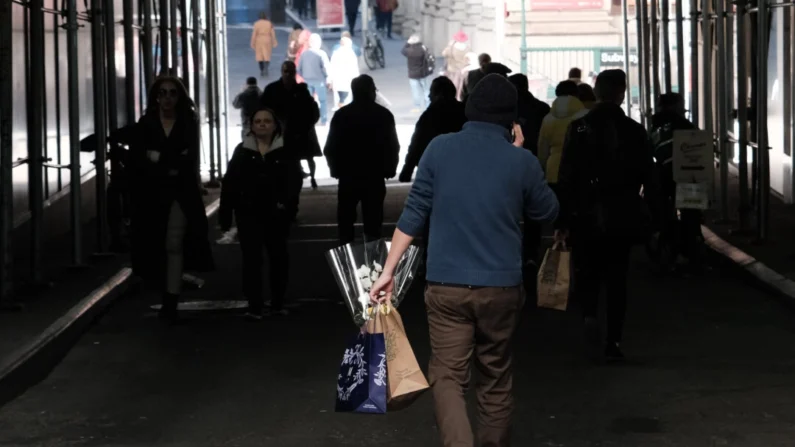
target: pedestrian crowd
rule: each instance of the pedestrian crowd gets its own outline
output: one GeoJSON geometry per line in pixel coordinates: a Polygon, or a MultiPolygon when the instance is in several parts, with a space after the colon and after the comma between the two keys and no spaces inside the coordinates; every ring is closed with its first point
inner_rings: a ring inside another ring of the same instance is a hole
{"type": "MultiPolygon", "coordinates": [[[[512,408],[511,341],[527,298],[533,296],[544,230],[552,231],[554,243],[572,250],[571,304],[581,309],[586,352],[595,362],[624,359],[621,346],[627,302],[627,278],[631,248],[655,241],[700,267],[700,212],[676,209],[671,163],[673,131],[696,127],[686,119],[681,96],[672,92],[660,96],[650,132],[625,114],[626,74],[621,70],[606,70],[597,75],[594,87],[580,81],[579,68],[558,84],[551,107],[529,92],[528,78],[482,54],[474,62],[465,33],[457,33],[445,50],[445,76],[433,77],[434,61],[418,35],[412,36],[404,48],[415,105],[420,113],[402,169],[398,172],[400,150],[393,113],[379,103],[375,81],[353,69],[357,51],[347,33],[329,58],[320,45],[320,36],[296,29],[288,44],[290,58],[281,65],[281,77],[260,90],[254,77],[234,100],[244,122],[241,143],[235,148],[222,182],[218,224],[224,232],[236,226],[243,259],[242,288],[251,318],[288,315],[284,305],[290,277],[287,241],[299,210],[304,174],[300,161],[325,155],[332,177],[338,180],[337,224],[340,245],[354,242],[357,207],[361,205],[365,239],[381,239],[387,178],[413,183],[391,241],[390,255],[370,293],[374,303],[390,299],[394,272],[405,249],[416,240],[425,246],[424,279],[432,355],[429,372],[443,445],[509,446],[512,408]],[[479,372],[477,443],[468,419],[465,396],[473,361],[479,372]],[[269,258],[269,307],[264,299],[262,268],[266,251],[269,258]],[[329,123],[329,134],[322,151],[314,126],[329,123]],[[329,120],[325,97],[327,88],[333,88],[336,111],[329,120]],[[606,288],[605,325],[599,321],[599,295],[606,288]]],[[[199,125],[192,100],[178,77],[160,76],[150,90],[147,108],[130,140],[130,173],[132,185],[132,262],[135,273],[154,282],[163,292],[161,317],[175,323],[184,270],[207,271],[214,269],[199,175],[199,125]]],[[[252,35],[252,47],[277,44],[264,24],[252,35]]],[[[258,51],[257,59],[269,59],[269,51],[258,51]]]]}

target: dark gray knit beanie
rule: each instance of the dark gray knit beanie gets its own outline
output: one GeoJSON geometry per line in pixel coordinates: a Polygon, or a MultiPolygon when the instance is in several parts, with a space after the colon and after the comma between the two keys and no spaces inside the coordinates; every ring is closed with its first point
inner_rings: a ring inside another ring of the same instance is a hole
{"type": "Polygon", "coordinates": [[[518,97],[517,90],[506,77],[498,74],[489,74],[478,82],[468,97],[465,109],[465,114],[470,121],[478,121],[502,125],[508,127],[517,120],[518,112],[518,97]]]}

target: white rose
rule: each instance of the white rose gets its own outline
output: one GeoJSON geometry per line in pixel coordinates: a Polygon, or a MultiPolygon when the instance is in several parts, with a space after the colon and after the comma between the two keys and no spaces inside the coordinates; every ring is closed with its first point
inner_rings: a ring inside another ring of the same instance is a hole
{"type": "Polygon", "coordinates": [[[362,286],[365,290],[369,291],[372,286],[372,282],[369,278],[365,277],[366,278],[362,278],[361,281],[362,286]]]}

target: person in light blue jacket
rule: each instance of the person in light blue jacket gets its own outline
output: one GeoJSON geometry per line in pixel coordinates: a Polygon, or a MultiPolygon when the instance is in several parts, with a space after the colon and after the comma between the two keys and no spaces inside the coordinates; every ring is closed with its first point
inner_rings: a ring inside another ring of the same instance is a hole
{"type": "Polygon", "coordinates": [[[420,161],[417,174],[391,242],[391,249],[382,274],[371,289],[371,300],[379,304],[391,299],[394,271],[405,250],[422,231],[430,217],[425,300],[428,316],[432,354],[429,372],[436,408],[436,416],[443,445],[509,445],[512,408],[511,343],[525,299],[522,283],[522,220],[526,217],[533,220],[551,222],[558,216],[559,202],[546,182],[540,163],[532,153],[522,148],[521,128],[517,124],[518,92],[506,77],[488,73],[473,89],[464,108],[468,121],[460,132],[438,136],[431,141],[420,161]],[[467,415],[465,395],[470,376],[469,369],[474,356],[481,373],[477,389],[479,415],[478,440],[476,444],[467,415]],[[517,141],[512,142],[512,128],[517,141]]]}

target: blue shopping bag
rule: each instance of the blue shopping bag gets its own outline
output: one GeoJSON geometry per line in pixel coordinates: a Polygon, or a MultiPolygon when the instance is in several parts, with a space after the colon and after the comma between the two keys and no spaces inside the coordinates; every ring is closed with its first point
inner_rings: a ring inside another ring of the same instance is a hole
{"type": "Polygon", "coordinates": [[[361,333],[352,339],[344,353],[337,380],[337,393],[335,411],[377,414],[385,414],[387,409],[387,372],[385,339],[382,333],[377,334],[361,333]]]}

